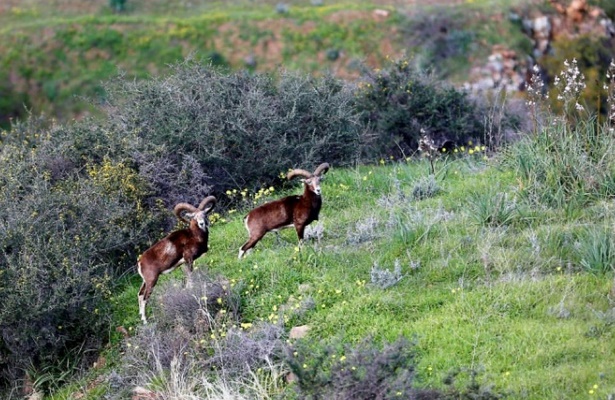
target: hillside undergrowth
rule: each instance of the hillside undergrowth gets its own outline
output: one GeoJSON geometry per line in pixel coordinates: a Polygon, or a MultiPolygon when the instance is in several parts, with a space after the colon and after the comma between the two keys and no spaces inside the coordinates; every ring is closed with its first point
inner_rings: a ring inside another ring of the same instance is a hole
{"type": "MultiPolygon", "coordinates": [[[[324,185],[325,204],[317,235],[299,250],[292,231],[283,231],[280,240],[270,233],[243,261],[235,258],[245,234],[239,212],[233,213],[211,227],[211,251],[198,262],[198,272],[225,281],[240,301],[234,320],[220,320],[219,311],[213,311],[219,324],[215,330],[190,334],[185,346],[175,351],[190,351],[192,363],[202,359],[198,343],[222,343],[235,329],[248,334],[265,325],[278,327],[277,339],[284,343],[291,327],[305,325],[310,328],[304,341],[333,348],[327,354],[337,360],[348,360],[353,345],[359,345],[368,337],[377,349],[404,336],[414,342],[413,389],[433,391],[443,398],[454,398],[461,393],[482,393],[483,398],[577,398],[592,394],[603,397],[615,391],[613,368],[613,299],[608,296],[613,284],[612,272],[590,273],[574,260],[583,250],[583,235],[578,230],[601,230],[613,224],[613,217],[593,218],[598,214],[606,217],[613,208],[611,201],[600,202],[573,217],[558,209],[542,215],[524,211],[518,193],[518,183],[511,170],[499,167],[497,160],[484,161],[480,156],[438,163],[437,183],[441,190],[430,199],[412,200],[412,189],[430,171],[426,162],[331,170],[324,185]],[[478,201],[471,194],[485,191],[506,194],[507,206],[514,208],[511,217],[499,223],[485,223],[476,218],[478,201]],[[398,281],[385,289],[373,277],[374,269],[392,274],[398,268],[398,281]]],[[[135,281],[128,290],[114,298],[114,310],[124,318],[116,322],[133,332],[135,337],[114,339],[126,355],[110,368],[117,372],[147,330],[138,323],[135,281]]],[[[289,370],[280,355],[271,354],[272,366],[256,364],[251,372],[264,390],[260,398],[303,396],[283,382],[289,370]]],[[[157,336],[164,335],[170,321],[186,326],[164,313],[164,306],[182,286],[177,275],[167,277],[154,294],[152,317],[157,336]]],[[[140,385],[164,396],[173,396],[173,375],[149,375],[142,370],[137,380],[124,379],[124,391],[140,385]]],[[[206,372],[186,370],[183,379],[192,380],[191,393],[198,398],[213,398],[205,393],[206,372]]],[[[242,377],[220,373],[223,383],[238,390],[242,377]]],[[[161,356],[162,349],[150,348],[150,357],[161,356]]],[[[106,389],[99,387],[91,393],[104,393],[106,389]]]]}

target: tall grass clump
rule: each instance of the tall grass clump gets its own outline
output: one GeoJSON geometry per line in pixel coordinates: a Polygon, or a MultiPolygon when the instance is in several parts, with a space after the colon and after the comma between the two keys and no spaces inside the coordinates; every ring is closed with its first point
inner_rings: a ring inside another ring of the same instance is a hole
{"type": "Polygon", "coordinates": [[[331,76],[317,77],[281,71],[277,74],[267,73],[230,72],[191,60],[173,66],[168,76],[154,77],[146,81],[134,81],[121,78],[109,86],[108,110],[114,128],[127,134],[134,132],[146,144],[142,162],[149,165],[161,156],[179,166],[188,157],[195,160],[207,175],[206,183],[213,186],[215,192],[223,195],[229,189],[246,188],[256,190],[279,179],[280,173],[296,167],[307,168],[325,161],[337,166],[348,165],[357,160],[364,137],[356,112],[352,105],[352,94],[342,81],[331,76]]]}
{"type": "Polygon", "coordinates": [[[495,227],[507,225],[513,221],[517,215],[518,209],[515,199],[510,199],[508,194],[501,192],[496,193],[484,192],[474,192],[470,195],[469,204],[469,209],[471,217],[480,225],[495,227]]]}
{"type": "Polygon", "coordinates": [[[573,245],[574,253],[578,259],[578,262],[586,271],[596,273],[607,273],[615,270],[615,238],[609,228],[604,229],[587,229],[573,245]]]}
{"type": "MultiPolygon", "coordinates": [[[[581,207],[599,199],[609,198],[615,194],[615,160],[612,156],[615,145],[611,122],[598,123],[595,117],[586,113],[586,107],[582,104],[581,95],[585,87],[584,78],[575,60],[564,64],[565,68],[554,82],[561,111],[556,114],[547,105],[542,82],[535,72],[532,82],[535,87],[529,92],[533,94],[528,103],[531,109],[535,126],[534,133],[523,139],[508,152],[506,159],[518,172],[522,181],[521,193],[531,204],[540,204],[548,207],[569,209],[581,207]]],[[[612,101],[612,93],[603,97],[612,101]]],[[[605,85],[605,90],[613,90],[612,86],[605,85]]]]}

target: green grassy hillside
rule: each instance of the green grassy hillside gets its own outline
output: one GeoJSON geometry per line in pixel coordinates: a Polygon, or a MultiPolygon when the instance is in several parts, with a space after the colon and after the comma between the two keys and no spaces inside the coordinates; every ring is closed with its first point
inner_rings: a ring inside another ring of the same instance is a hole
{"type": "Polygon", "coordinates": [[[358,75],[357,66],[363,61],[373,68],[381,66],[387,57],[425,54],[425,62],[450,77],[465,77],[473,59],[479,60],[487,54],[493,44],[507,42],[514,49],[525,47],[523,36],[518,27],[502,16],[507,14],[510,3],[489,1],[467,2],[444,1],[429,5],[386,0],[350,2],[339,1],[314,2],[305,0],[283,3],[272,1],[191,2],[127,1],[125,12],[113,13],[107,2],[61,1],[47,2],[32,0],[27,2],[8,1],[1,6],[0,22],[0,123],[6,126],[7,118],[24,116],[24,105],[36,114],[43,112],[63,121],[96,111],[83,97],[99,102],[104,92],[102,83],[120,72],[139,79],[166,72],[168,64],[179,62],[191,54],[236,69],[245,68],[267,71],[283,68],[316,73],[332,71],[340,77],[352,79],[358,75]],[[448,27],[451,32],[450,43],[439,43],[452,54],[433,54],[429,43],[437,39],[430,30],[429,15],[438,15],[434,23],[448,27]]]}
{"type": "MultiPolygon", "coordinates": [[[[355,169],[331,169],[324,184],[324,207],[312,240],[299,250],[292,230],[282,231],[280,242],[273,234],[268,234],[244,260],[236,260],[237,250],[246,238],[240,212],[232,212],[211,226],[210,252],[198,261],[198,271],[225,277],[240,299],[241,321],[243,328],[265,322],[281,325],[287,333],[293,325],[310,325],[308,340],[354,344],[372,336],[377,343],[393,342],[401,335],[415,340],[417,352],[416,379],[418,386],[445,390],[444,378],[457,371],[462,371],[455,385],[466,385],[473,370],[486,393],[508,395],[512,398],[543,399],[603,398],[615,392],[615,336],[613,332],[613,273],[590,273],[581,266],[591,242],[584,232],[606,230],[613,225],[613,202],[602,201],[572,213],[561,210],[535,210],[518,201],[524,190],[514,171],[493,159],[487,161],[479,150],[473,156],[436,163],[436,179],[429,178],[428,162],[359,167],[355,169]],[[401,278],[397,283],[377,278],[401,278]],[[304,307],[308,298],[313,306],[304,307]]],[[[136,295],[140,279],[134,276],[127,281],[126,289],[113,297],[115,323],[134,333],[140,331],[136,295]]],[[[180,271],[164,278],[155,289],[150,314],[151,322],[159,321],[164,294],[181,280],[180,271]]],[[[52,398],[74,398],[76,391],[95,399],[109,388],[102,382],[86,390],[73,387],[52,398]]],[[[155,376],[145,383],[153,391],[171,387],[172,376],[155,376]]],[[[138,342],[136,338],[125,338],[116,332],[111,349],[120,349],[138,342]]],[[[108,352],[108,370],[114,370],[120,362],[116,350],[108,352]]],[[[193,337],[195,341],[227,331],[222,328],[193,337]]],[[[269,386],[268,397],[293,391],[269,386]]]]}
{"type": "MultiPolygon", "coordinates": [[[[327,69],[349,80],[356,76],[358,63],[365,60],[376,80],[388,83],[389,74],[377,69],[386,60],[406,52],[417,67],[436,65],[438,76],[462,81],[471,65],[504,39],[518,50],[528,42],[506,15],[510,1],[371,2],[268,1],[128,1],[125,11],[114,14],[107,2],[6,0],[0,6],[0,118],[23,115],[23,105],[65,120],[99,112],[110,115],[72,124],[33,119],[1,132],[1,251],[0,292],[4,307],[0,360],[3,382],[54,400],[131,399],[137,386],[151,399],[285,399],[345,397],[341,388],[386,386],[386,398],[406,398],[419,393],[428,398],[611,399],[615,394],[615,242],[614,227],[615,167],[611,119],[600,126],[566,81],[559,88],[562,114],[555,116],[535,86],[525,119],[533,123],[531,132],[507,132],[495,100],[482,131],[434,154],[434,164],[422,158],[361,159],[365,164],[345,169],[334,163],[323,184],[324,208],[300,247],[292,230],[267,235],[247,257],[238,261],[236,253],[247,237],[242,218],[254,205],[302,190],[299,184],[281,194],[278,189],[230,188],[211,220],[209,252],[196,262],[196,285],[184,287],[180,270],[162,277],[147,308],[150,324],[143,326],[138,317],[137,294],[141,281],[133,267],[138,253],[167,232],[168,205],[197,185],[208,193],[198,161],[179,162],[164,155],[189,156],[193,146],[208,151],[203,129],[241,141],[233,129],[250,134],[262,126],[255,144],[283,123],[322,135],[307,123],[333,120],[315,109],[336,110],[334,99],[314,84],[288,86],[306,100],[306,89],[325,99],[319,109],[315,100],[303,108],[304,123],[252,107],[266,90],[253,83],[225,93],[215,82],[250,82],[246,80],[190,80],[191,74],[164,77],[169,64],[191,55],[234,69],[272,70],[283,67],[318,74],[327,69]],[[235,103],[257,115],[253,120],[224,106],[201,106],[192,82],[230,100],[252,99],[235,103]],[[120,68],[126,74],[124,97],[104,108],[90,105],[105,99],[104,82],[120,68]],[[520,140],[476,143],[476,137],[510,134],[520,140]],[[430,15],[452,33],[443,39],[433,33],[430,15]],[[304,340],[289,339],[292,327],[309,326],[304,340]],[[129,85],[131,80],[151,77],[155,85],[129,85]],[[196,100],[192,103],[164,103],[165,98],[196,100]],[[402,336],[410,343],[391,346],[402,336]],[[177,80],[189,88],[177,92],[177,80]],[[209,108],[226,116],[217,120],[209,108]]],[[[406,105],[405,98],[383,84],[365,92],[374,115],[392,103],[406,105]]],[[[224,161],[255,170],[253,159],[230,156],[224,161]]],[[[361,133],[395,141],[394,127],[372,135],[367,124],[361,133]]],[[[421,87],[406,79],[394,88],[409,94],[421,87]]],[[[611,107],[615,85],[609,78],[602,100],[611,107]]],[[[359,124],[341,114],[350,110],[340,107],[340,121],[356,128],[359,124]]],[[[574,60],[565,80],[580,78],[574,60]]],[[[319,131],[347,134],[332,123],[319,131]]],[[[356,100],[356,93],[339,86],[339,93],[356,100]]],[[[293,98],[291,90],[272,91],[276,96],[293,98]]],[[[442,122],[444,112],[424,112],[442,122]]]]}

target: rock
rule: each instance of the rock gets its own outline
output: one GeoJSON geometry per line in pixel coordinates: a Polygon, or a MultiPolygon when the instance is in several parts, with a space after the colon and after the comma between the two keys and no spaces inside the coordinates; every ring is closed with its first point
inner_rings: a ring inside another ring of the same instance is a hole
{"type": "Polygon", "coordinates": [[[42,392],[34,391],[27,397],[27,400],[43,400],[44,398],[44,396],[42,392]]]}
{"type": "Polygon", "coordinates": [[[385,18],[386,18],[390,15],[389,11],[381,9],[375,9],[373,12],[374,15],[378,17],[385,18]]]}
{"type": "Polygon", "coordinates": [[[103,368],[106,364],[106,359],[104,356],[100,355],[99,355],[98,359],[92,364],[93,369],[99,369],[103,368]]]}
{"type": "Polygon", "coordinates": [[[117,328],[116,326],[116,331],[122,334],[124,338],[129,338],[130,336],[130,335],[126,328],[122,326],[118,326],[117,328]]]}
{"type": "Polygon", "coordinates": [[[159,396],[154,392],[148,389],[138,386],[132,390],[133,396],[132,394],[131,400],[155,400],[159,399],[159,396]]]}
{"type": "Polygon", "coordinates": [[[285,376],[285,379],[288,384],[289,383],[293,382],[297,380],[297,376],[294,373],[290,372],[285,376]]]}
{"type": "Polygon", "coordinates": [[[577,24],[583,21],[586,15],[588,14],[589,8],[586,0],[573,0],[570,4],[566,10],[566,15],[569,20],[577,24]]]}
{"type": "Polygon", "coordinates": [[[294,327],[290,330],[289,337],[291,339],[298,339],[302,338],[306,336],[310,328],[310,327],[306,325],[301,325],[303,326],[298,326],[294,327]]]}

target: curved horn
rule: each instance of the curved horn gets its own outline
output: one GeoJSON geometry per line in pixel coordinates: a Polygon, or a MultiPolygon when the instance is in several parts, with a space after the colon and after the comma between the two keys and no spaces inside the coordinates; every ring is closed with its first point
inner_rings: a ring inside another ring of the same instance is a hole
{"type": "Polygon", "coordinates": [[[310,178],[313,176],[312,173],[302,169],[294,169],[287,173],[287,179],[289,179],[289,180],[296,176],[303,176],[306,178],[310,178]]]}
{"type": "Polygon", "coordinates": [[[319,176],[324,174],[329,170],[330,166],[327,162],[323,163],[317,167],[313,174],[315,176],[319,176]]]}
{"type": "Polygon", "coordinates": [[[185,219],[182,215],[182,211],[187,211],[193,213],[197,212],[199,210],[196,208],[188,203],[178,203],[174,208],[173,212],[176,216],[179,219],[183,221],[188,223],[190,221],[185,219]]]}
{"type": "Polygon", "coordinates": [[[202,200],[202,201],[198,207],[199,210],[204,210],[207,205],[211,203],[213,203],[210,209],[213,209],[216,203],[216,198],[213,196],[209,196],[202,200]]]}

